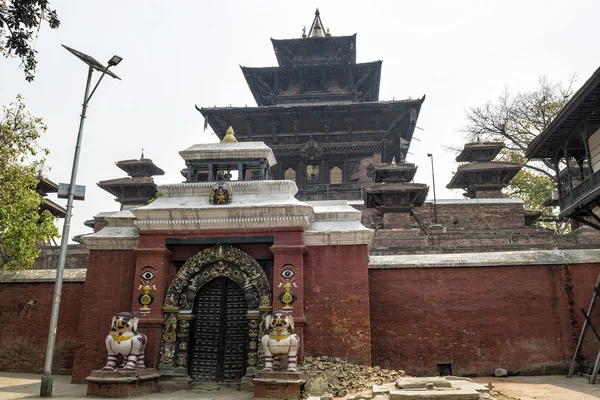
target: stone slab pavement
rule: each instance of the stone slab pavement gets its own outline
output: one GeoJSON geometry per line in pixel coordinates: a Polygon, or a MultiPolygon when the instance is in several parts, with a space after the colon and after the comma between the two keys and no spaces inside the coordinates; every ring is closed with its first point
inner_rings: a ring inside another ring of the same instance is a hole
{"type": "MultiPolygon", "coordinates": [[[[42,399],[39,395],[41,376],[34,374],[11,373],[7,372],[0,372],[0,400],[31,399],[35,398],[42,399]]],[[[222,388],[215,386],[213,390],[192,389],[188,391],[164,392],[134,397],[135,400],[191,399],[214,400],[247,400],[253,398],[253,393],[240,391],[230,388],[222,388]]],[[[91,398],[86,396],[87,384],[70,384],[71,376],[54,376],[53,397],[51,398],[63,400],[85,399],[89,400],[91,398]]]]}
{"type": "MultiPolygon", "coordinates": [[[[529,376],[525,377],[490,378],[482,377],[473,379],[478,383],[486,385],[491,381],[495,388],[505,395],[519,400],[595,400],[600,399],[600,384],[590,385],[587,379],[582,377],[567,378],[563,376],[529,376]]],[[[41,375],[4,372],[0,372],[0,400],[30,399],[39,397],[41,375]]],[[[224,400],[248,400],[253,398],[253,393],[240,391],[229,388],[219,388],[214,390],[195,389],[188,391],[179,391],[167,393],[157,393],[149,395],[136,397],[137,400],[181,399],[224,400]]],[[[87,384],[70,384],[71,376],[55,376],[54,383],[53,398],[63,400],[86,399],[87,384]]]]}
{"type": "Polygon", "coordinates": [[[593,385],[589,383],[587,378],[577,376],[570,378],[560,375],[550,375],[546,376],[525,376],[501,378],[491,377],[479,377],[473,379],[475,382],[486,385],[491,381],[495,389],[501,393],[514,399],[527,400],[595,400],[600,399],[600,382],[593,385]]]}

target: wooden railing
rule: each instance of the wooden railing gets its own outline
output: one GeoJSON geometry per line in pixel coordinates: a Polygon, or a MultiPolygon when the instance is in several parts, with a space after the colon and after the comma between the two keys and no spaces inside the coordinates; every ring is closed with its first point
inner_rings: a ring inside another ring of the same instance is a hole
{"type": "Polygon", "coordinates": [[[571,191],[566,184],[563,188],[569,191],[564,192],[560,198],[560,202],[561,214],[564,212],[569,210],[573,205],[582,201],[584,197],[595,189],[600,187],[600,170],[595,172],[590,176],[586,177],[583,181],[579,182],[571,191]]]}

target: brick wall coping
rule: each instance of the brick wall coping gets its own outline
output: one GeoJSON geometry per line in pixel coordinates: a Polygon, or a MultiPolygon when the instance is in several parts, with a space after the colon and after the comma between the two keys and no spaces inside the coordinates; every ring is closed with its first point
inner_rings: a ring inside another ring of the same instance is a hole
{"type": "MultiPolygon", "coordinates": [[[[525,203],[520,199],[510,198],[482,198],[478,199],[440,199],[436,200],[437,205],[444,204],[498,204],[521,204],[525,203]]],[[[428,200],[424,203],[433,205],[433,201],[428,200]]]]}
{"type": "Polygon", "coordinates": [[[369,256],[369,269],[431,268],[456,267],[478,267],[501,266],[534,265],[575,264],[596,263],[600,262],[600,249],[583,249],[579,250],[552,250],[520,251],[469,253],[435,254],[382,256],[369,256]]]}
{"type": "MultiPolygon", "coordinates": [[[[56,276],[56,269],[48,269],[44,270],[29,270],[7,271],[0,270],[0,283],[25,283],[48,282],[55,282],[56,276]]],[[[80,269],[67,269],[64,271],[63,280],[65,282],[85,282],[86,271],[85,267],[80,269]]]]}

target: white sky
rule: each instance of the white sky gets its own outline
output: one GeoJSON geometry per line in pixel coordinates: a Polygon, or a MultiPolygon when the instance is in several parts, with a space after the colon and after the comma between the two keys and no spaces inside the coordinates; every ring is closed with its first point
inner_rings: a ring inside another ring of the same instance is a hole
{"type": "Polygon", "coordinates": [[[216,141],[210,130],[203,131],[203,117],[193,106],[256,105],[238,65],[257,67],[277,65],[270,38],[299,38],[304,24],[309,28],[318,5],[325,26],[334,35],[357,34],[357,62],[383,60],[380,100],[415,98],[427,95],[418,122],[418,126],[408,160],[420,166],[414,181],[431,185],[431,168],[427,153],[435,154],[437,198],[461,198],[461,192],[444,189],[456,167],[455,155],[443,149],[442,145],[462,145],[465,141],[457,131],[464,123],[464,109],[496,98],[507,84],[513,92],[534,89],[539,75],[546,74],[552,80],[567,80],[571,74],[578,74],[577,88],[600,66],[600,43],[597,36],[600,1],[356,1],[352,0],[311,2],[269,1],[51,1],[62,23],[59,30],[42,29],[35,46],[39,53],[36,80],[27,84],[17,59],[0,60],[0,104],[9,104],[20,92],[34,115],[43,117],[49,128],[40,144],[50,149],[48,178],[56,182],[69,182],[87,67],[59,45],[63,43],[105,62],[115,53],[123,57],[123,62],[112,70],[123,80],[104,79],[89,105],[77,182],[88,187],[85,202],[76,201],[70,236],[91,231],[82,222],[100,212],[119,209],[112,196],[95,185],[98,181],[126,176],[115,164],[117,160],[139,158],[142,151],[167,173],[154,179],[159,184],[183,181],[178,171],[185,166],[177,152],[195,143],[216,141]]]}

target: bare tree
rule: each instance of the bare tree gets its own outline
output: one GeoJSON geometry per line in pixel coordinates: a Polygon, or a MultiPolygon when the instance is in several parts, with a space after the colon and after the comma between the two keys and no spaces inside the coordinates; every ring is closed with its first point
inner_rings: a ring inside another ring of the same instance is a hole
{"type": "Polygon", "coordinates": [[[541,76],[538,80],[538,88],[532,91],[522,92],[513,95],[507,87],[503,92],[494,102],[490,101],[483,105],[469,108],[466,112],[466,118],[467,122],[460,131],[470,140],[493,141],[497,140],[505,142],[506,148],[505,156],[514,161],[518,160],[524,163],[525,167],[551,178],[556,176],[549,162],[530,161],[526,159],[524,155],[529,143],[547,127],[571,97],[574,93],[573,87],[576,77],[572,75],[566,83],[551,81],[545,76],[541,76]]]}

